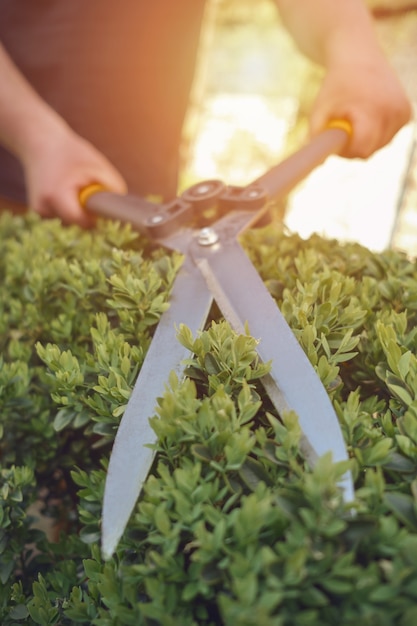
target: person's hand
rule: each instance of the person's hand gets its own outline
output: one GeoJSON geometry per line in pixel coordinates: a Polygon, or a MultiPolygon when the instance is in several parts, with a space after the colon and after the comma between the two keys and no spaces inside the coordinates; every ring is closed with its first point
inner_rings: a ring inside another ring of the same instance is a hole
{"type": "Polygon", "coordinates": [[[336,64],[328,69],[310,115],[310,128],[312,135],[319,133],[332,119],[346,119],[352,124],[353,134],[341,156],[353,158],[366,158],[388,143],[402,126],[410,120],[412,112],[411,105],[397,76],[383,58],[370,60],[365,57],[356,63],[348,60],[345,64],[336,64]]]}
{"type": "Polygon", "coordinates": [[[91,227],[94,223],[94,218],[86,213],[80,205],[79,194],[83,188],[93,183],[98,183],[112,191],[119,193],[126,193],[126,185],[122,177],[103,155],[88,142],[63,125],[54,129],[37,140],[23,156],[22,160],[24,168],[28,193],[29,208],[45,217],[59,217],[65,223],[76,223],[83,227],[91,227]]]}
{"type": "Polygon", "coordinates": [[[302,52],[313,61],[323,67],[326,73],[310,116],[311,135],[319,134],[332,120],[344,119],[351,123],[353,134],[342,156],[365,158],[388,143],[400,128],[411,119],[411,107],[408,98],[398,78],[388,62],[378,40],[371,14],[363,0],[350,0],[343,2],[332,0],[276,0],[285,25],[302,52]]]}
{"type": "Polygon", "coordinates": [[[46,217],[58,216],[66,223],[76,223],[87,228],[94,223],[93,217],[88,215],[80,205],[79,194],[82,189],[93,183],[97,183],[115,192],[123,193],[127,190],[123,178],[101,153],[87,141],[76,134],[60,116],[38,94],[10,58],[5,48],[0,44],[0,142],[19,159],[24,169],[25,175],[29,208],[46,217]]]}

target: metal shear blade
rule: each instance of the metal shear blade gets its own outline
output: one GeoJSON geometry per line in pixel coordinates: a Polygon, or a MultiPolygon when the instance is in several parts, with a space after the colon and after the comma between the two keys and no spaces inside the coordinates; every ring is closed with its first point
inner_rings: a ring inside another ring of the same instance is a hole
{"type": "Polygon", "coordinates": [[[175,330],[180,323],[186,324],[193,333],[197,333],[207,318],[213,299],[202,275],[187,257],[176,278],[171,295],[170,308],[162,315],[131,395],[116,436],[109,464],[104,495],[102,518],[102,551],[104,558],[110,558],[116,548],[129,519],[153,461],[154,451],[146,445],[155,443],[156,437],[149,423],[149,417],[154,413],[156,401],[163,393],[170,372],[175,371],[180,377],[184,360],[190,353],[175,338],[175,330]]]}
{"type": "MultiPolygon", "coordinates": [[[[218,181],[206,181],[194,186],[167,206],[153,205],[146,201],[107,193],[93,194],[86,204],[86,209],[108,217],[122,217],[166,247],[183,252],[185,260],[173,286],[170,308],[161,318],[117,433],[109,465],[104,497],[102,527],[102,552],[106,559],[112,555],[124,531],[153,461],[154,454],[149,445],[156,443],[156,436],[149,424],[158,397],[162,395],[170,372],[174,370],[180,375],[182,362],[190,353],[176,340],[176,329],[182,322],[195,334],[204,327],[214,297],[226,319],[238,333],[242,333],[247,325],[252,336],[259,340],[258,352],[262,362],[272,361],[271,373],[262,381],[278,413],[292,409],[298,416],[303,435],[304,450],[311,465],[324,453],[331,451],[335,462],[348,459],[338,420],[323,385],[252,264],[237,241],[238,234],[247,228],[263,213],[267,200],[284,194],[328,155],[339,151],[347,141],[346,131],[333,127],[246,188],[229,188],[218,181]],[[195,219],[212,202],[223,204],[230,211],[207,228],[200,230],[193,227],[195,219]]],[[[341,484],[346,502],[352,501],[354,494],[352,476],[347,472],[341,484]]]]}
{"type": "MultiPolygon", "coordinates": [[[[192,246],[192,255],[224,316],[237,333],[244,333],[246,325],[251,335],[260,341],[256,350],[263,362],[271,361],[271,372],[261,381],[279,414],[293,409],[298,416],[303,435],[303,448],[308,461],[313,465],[320,456],[331,450],[334,462],[348,459],[340,427],[329,398],[315,371],[255,269],[233,234],[233,226],[236,222],[236,215],[227,215],[216,227],[218,242],[211,246],[192,246]],[[236,268],[239,268],[239,275],[244,277],[244,285],[236,276],[236,268]]],[[[342,484],[345,501],[351,501],[354,495],[351,477],[346,474],[342,484]]]]}

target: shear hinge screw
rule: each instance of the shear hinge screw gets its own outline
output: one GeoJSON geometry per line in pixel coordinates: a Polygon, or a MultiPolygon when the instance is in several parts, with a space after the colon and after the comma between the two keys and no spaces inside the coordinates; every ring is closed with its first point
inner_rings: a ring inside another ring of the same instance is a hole
{"type": "Polygon", "coordinates": [[[149,219],[149,222],[154,225],[158,224],[162,222],[164,218],[162,215],[156,214],[149,219]]]}
{"type": "Polygon", "coordinates": [[[198,241],[199,245],[206,246],[210,246],[218,242],[219,237],[215,230],[209,227],[204,227],[206,228],[202,228],[198,236],[198,241]]]}
{"type": "Polygon", "coordinates": [[[211,191],[211,186],[207,183],[202,183],[195,187],[195,193],[199,195],[203,195],[211,191]]]}

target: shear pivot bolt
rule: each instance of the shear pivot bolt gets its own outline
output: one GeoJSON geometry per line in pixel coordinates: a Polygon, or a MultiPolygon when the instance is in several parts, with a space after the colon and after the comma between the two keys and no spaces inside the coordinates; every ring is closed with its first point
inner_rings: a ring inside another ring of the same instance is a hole
{"type": "Polygon", "coordinates": [[[201,183],[201,184],[195,187],[195,193],[199,195],[203,195],[211,191],[211,185],[210,185],[206,183],[201,183]]]}
{"type": "Polygon", "coordinates": [[[218,235],[214,229],[209,227],[201,229],[198,238],[198,243],[203,246],[210,246],[216,243],[219,239],[218,235]]]}
{"type": "Polygon", "coordinates": [[[154,225],[161,223],[163,220],[164,219],[162,215],[157,215],[159,214],[152,216],[149,221],[152,224],[156,224],[154,225]]]}

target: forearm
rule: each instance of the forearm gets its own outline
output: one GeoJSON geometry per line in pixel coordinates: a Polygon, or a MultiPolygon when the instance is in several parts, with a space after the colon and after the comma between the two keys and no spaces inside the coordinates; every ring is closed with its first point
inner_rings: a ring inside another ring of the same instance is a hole
{"type": "Polygon", "coordinates": [[[366,63],[366,59],[378,57],[382,54],[374,29],[371,15],[362,0],[276,0],[283,22],[299,48],[307,56],[327,69],[335,65],[341,65],[359,60],[366,63]]]}
{"type": "Polygon", "coordinates": [[[0,43],[0,142],[23,162],[26,157],[36,153],[38,144],[47,133],[66,127],[65,123],[41,98],[26,80],[12,61],[3,46],[0,43]]]}

